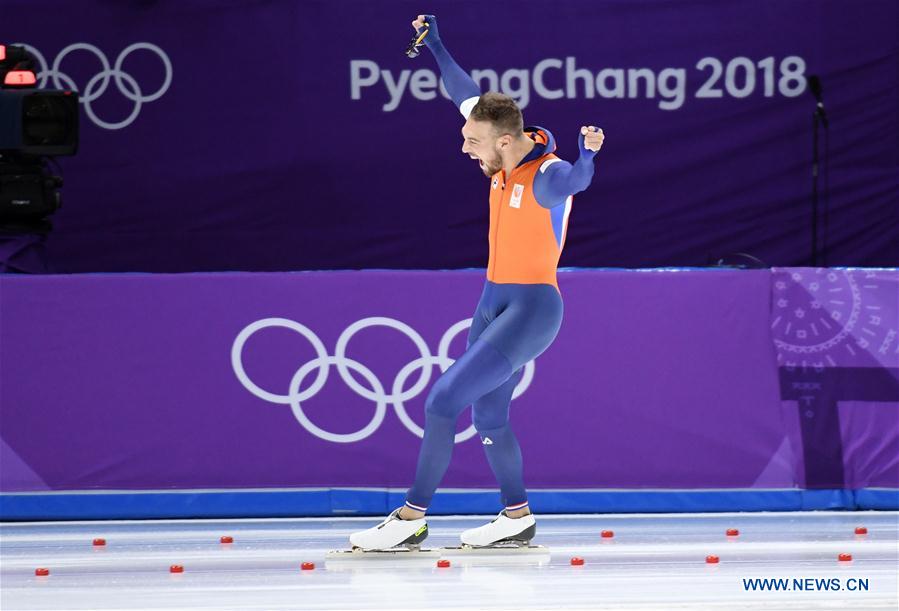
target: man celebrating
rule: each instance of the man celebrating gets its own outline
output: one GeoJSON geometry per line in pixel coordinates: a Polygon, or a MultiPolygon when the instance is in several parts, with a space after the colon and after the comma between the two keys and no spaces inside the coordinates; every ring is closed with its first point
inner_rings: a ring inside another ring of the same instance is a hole
{"type": "Polygon", "coordinates": [[[482,95],[476,83],[455,63],[440,38],[434,15],[420,15],[411,25],[423,39],[437,61],[447,91],[464,117],[462,152],[477,160],[482,171],[490,180],[489,203],[490,207],[489,252],[486,283],[474,316],[465,352],[434,384],[425,403],[426,424],[413,485],[408,492],[405,503],[375,527],[350,535],[351,545],[364,550],[382,550],[400,546],[418,546],[428,535],[425,513],[451,459],[457,418],[468,404],[473,406],[473,422],[500,487],[504,508],[491,523],[461,533],[462,545],[481,547],[508,542],[527,544],[535,535],[536,523],[529,510],[522,472],[522,455],[516,438],[509,425],[509,409],[513,391],[520,380],[523,366],[550,346],[560,328],[563,308],[555,273],[564,243],[573,194],[587,189],[594,173],[593,160],[603,143],[603,131],[593,126],[582,126],[579,137],[580,156],[573,165],[556,157],[554,136],[542,127],[524,127],[521,112],[511,97],[491,92],[482,95]]]}

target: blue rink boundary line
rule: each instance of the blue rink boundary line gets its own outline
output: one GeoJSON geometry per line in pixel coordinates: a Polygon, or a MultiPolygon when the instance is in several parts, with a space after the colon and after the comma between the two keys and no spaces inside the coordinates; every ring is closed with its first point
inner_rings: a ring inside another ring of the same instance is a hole
{"type": "MultiPolygon", "coordinates": [[[[361,488],[306,488],[292,489],[145,491],[119,491],[113,490],[0,493],[0,520],[162,519],[167,518],[243,518],[384,515],[404,502],[405,490],[361,488]]],[[[899,488],[869,488],[854,490],[830,489],[820,490],[782,489],[651,490],[543,489],[529,491],[529,502],[535,513],[637,513],[825,510],[899,510],[899,488]]],[[[501,509],[497,490],[447,489],[438,491],[429,511],[430,515],[493,514],[501,509]]]]}

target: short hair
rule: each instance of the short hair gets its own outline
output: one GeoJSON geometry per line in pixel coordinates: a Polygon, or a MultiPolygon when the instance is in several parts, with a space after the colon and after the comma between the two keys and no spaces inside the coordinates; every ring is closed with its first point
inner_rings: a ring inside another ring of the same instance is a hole
{"type": "Polygon", "coordinates": [[[494,92],[488,92],[481,95],[478,102],[471,111],[469,118],[476,121],[489,122],[499,135],[510,134],[514,136],[520,135],[523,131],[523,120],[522,113],[513,99],[505,94],[494,92]]]}

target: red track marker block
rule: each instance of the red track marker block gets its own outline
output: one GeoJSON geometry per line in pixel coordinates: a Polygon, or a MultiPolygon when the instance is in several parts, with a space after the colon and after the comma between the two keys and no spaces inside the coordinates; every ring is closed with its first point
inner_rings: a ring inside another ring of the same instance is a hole
{"type": "Polygon", "coordinates": [[[740,534],[738,529],[732,528],[731,529],[727,529],[726,534],[726,536],[731,537],[736,537],[740,534]]]}
{"type": "Polygon", "coordinates": [[[572,566],[583,566],[584,564],[584,559],[579,557],[575,557],[571,558],[570,562],[572,566]]]}
{"type": "Polygon", "coordinates": [[[838,561],[843,562],[849,562],[853,559],[851,554],[847,553],[842,553],[838,555],[838,561]]]}
{"type": "Polygon", "coordinates": [[[707,564],[718,564],[720,559],[717,555],[708,555],[705,560],[707,564]]]}
{"type": "Polygon", "coordinates": [[[451,564],[450,560],[446,559],[441,559],[437,561],[437,567],[440,568],[448,568],[452,565],[451,564]]]}
{"type": "Polygon", "coordinates": [[[233,543],[233,537],[229,536],[222,536],[220,539],[220,543],[225,544],[229,544],[233,543]]]}
{"type": "Polygon", "coordinates": [[[311,562],[303,562],[301,565],[301,570],[306,571],[315,569],[315,564],[311,562]]]}
{"type": "Polygon", "coordinates": [[[48,576],[50,572],[49,569],[45,568],[37,568],[35,571],[35,575],[38,576],[48,576]]]}
{"type": "Polygon", "coordinates": [[[170,568],[170,573],[179,574],[184,572],[184,567],[181,565],[171,565],[170,568]]]}
{"type": "Polygon", "coordinates": [[[106,544],[106,540],[102,538],[95,538],[93,541],[93,546],[105,546],[106,544]]]}
{"type": "Polygon", "coordinates": [[[613,538],[614,536],[614,532],[610,530],[605,530],[601,531],[601,537],[604,538],[613,538]]]}
{"type": "Polygon", "coordinates": [[[855,528],[855,531],[854,531],[856,535],[864,535],[868,534],[868,531],[866,527],[860,526],[855,528]]]}

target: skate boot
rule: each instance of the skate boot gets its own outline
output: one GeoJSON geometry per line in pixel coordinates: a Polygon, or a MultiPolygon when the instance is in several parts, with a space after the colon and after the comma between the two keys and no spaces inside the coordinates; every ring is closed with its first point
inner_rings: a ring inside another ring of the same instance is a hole
{"type": "Polygon", "coordinates": [[[487,524],[477,528],[467,530],[461,533],[461,539],[463,546],[476,547],[523,547],[528,546],[536,531],[536,522],[534,516],[530,514],[516,519],[509,518],[503,510],[494,520],[487,524]]]}
{"type": "Polygon", "coordinates": [[[401,508],[396,508],[386,519],[376,526],[366,530],[357,532],[350,535],[350,542],[354,549],[358,548],[365,551],[386,550],[403,546],[409,548],[417,549],[428,536],[428,528],[425,518],[413,520],[401,520],[398,515],[401,508]]]}

